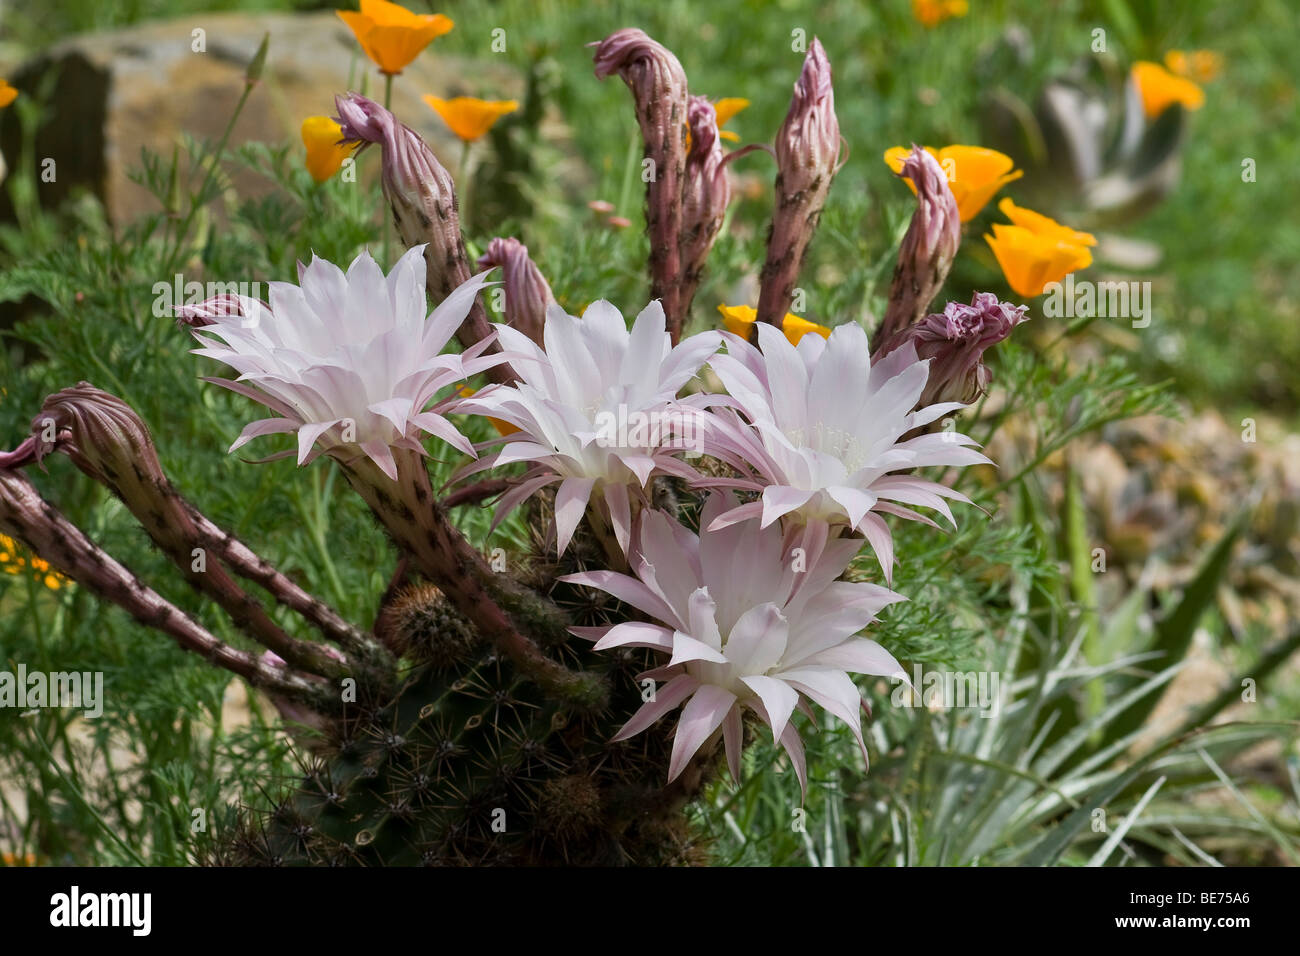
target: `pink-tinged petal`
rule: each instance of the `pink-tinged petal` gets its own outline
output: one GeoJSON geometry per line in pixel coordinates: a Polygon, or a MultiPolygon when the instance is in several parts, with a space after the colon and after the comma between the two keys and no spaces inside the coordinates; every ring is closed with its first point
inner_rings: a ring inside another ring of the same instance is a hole
{"type": "Polygon", "coordinates": [[[619,454],[617,458],[635,474],[640,484],[644,488],[651,474],[656,466],[656,462],[653,458],[641,455],[619,454]]]}
{"type": "Polygon", "coordinates": [[[390,447],[387,443],[377,439],[372,439],[360,443],[361,448],[390,480],[397,481],[397,472],[396,463],[390,447]]]}
{"type": "Polygon", "coordinates": [[[762,703],[766,721],[772,729],[774,742],[779,740],[799,700],[798,692],[783,681],[770,677],[754,675],[741,678],[742,682],[757,694],[762,703]]]}
{"type": "Polygon", "coordinates": [[[706,661],[722,664],[728,663],[728,658],[707,644],[679,631],[673,634],[672,641],[672,656],[667,666],[673,666],[692,661],[706,661]]]}
{"type": "Polygon", "coordinates": [[[901,675],[906,681],[906,673],[897,660],[884,648],[875,641],[863,638],[854,639],[819,652],[800,662],[801,667],[827,667],[849,672],[888,677],[901,675]]]}
{"type": "Polygon", "coordinates": [[[848,725],[859,745],[866,761],[867,752],[861,729],[860,717],[861,695],[853,681],[843,671],[826,668],[816,668],[802,667],[779,673],[772,676],[784,681],[848,725]]]}
{"type": "Polygon", "coordinates": [[[228,450],[228,453],[233,452],[255,438],[271,434],[292,432],[297,430],[301,425],[298,421],[285,418],[271,418],[254,421],[246,426],[228,450]]]}
{"type": "Polygon", "coordinates": [[[632,521],[628,489],[626,485],[614,483],[605,485],[604,495],[615,537],[625,556],[631,551],[631,527],[632,521]]]}
{"type": "Polygon", "coordinates": [[[877,496],[868,492],[855,488],[843,486],[828,486],[826,490],[829,495],[844,508],[849,519],[850,527],[856,527],[862,519],[876,504],[877,496]]]}
{"type": "Polygon", "coordinates": [[[303,465],[308,455],[311,451],[317,439],[335,425],[336,421],[302,424],[298,430],[298,453],[297,462],[299,466],[303,465]]]}
{"type": "Polygon", "coordinates": [[[718,652],[722,650],[722,640],[716,621],[716,604],[705,587],[701,587],[691,594],[688,607],[689,626],[691,634],[718,652]]]}
{"type": "Polygon", "coordinates": [[[669,628],[641,622],[623,622],[608,629],[592,648],[598,652],[615,647],[632,646],[669,650],[674,649],[674,632],[669,628]]]}
{"type": "Polygon", "coordinates": [[[518,505],[542,488],[561,480],[559,475],[545,474],[532,478],[525,479],[505,492],[498,501],[491,528],[494,531],[501,521],[518,505]]]}
{"type": "Polygon", "coordinates": [[[627,739],[645,730],[661,717],[671,711],[701,686],[696,678],[686,675],[679,675],[674,677],[663,686],[656,689],[653,699],[645,703],[629,721],[611,738],[612,742],[627,739]]]}
{"type": "Polygon", "coordinates": [[[463,435],[443,416],[433,412],[423,412],[410,419],[412,424],[435,437],[439,438],[473,458],[477,458],[477,452],[470,441],[463,435]]]}
{"type": "Polygon", "coordinates": [[[563,555],[575,531],[585,512],[595,480],[588,478],[565,478],[561,483],[556,495],[555,508],[555,516],[558,554],[563,555]]]}
{"type": "Polygon", "coordinates": [[[762,499],[763,508],[762,512],[761,527],[766,528],[781,517],[802,507],[813,496],[814,492],[786,486],[771,485],[764,489],[762,499]]]}
{"type": "Polygon", "coordinates": [[[781,743],[788,755],[801,787],[801,795],[806,798],[807,786],[807,777],[805,753],[802,741],[793,723],[787,725],[781,737],[781,743]]]}
{"type": "Polygon", "coordinates": [[[630,605],[652,617],[678,628],[687,627],[686,622],[678,620],[677,615],[666,603],[637,578],[611,571],[596,570],[562,576],[557,579],[562,582],[592,587],[604,591],[622,602],[630,605]]]}
{"type": "Polygon", "coordinates": [[[743,726],[741,712],[738,707],[732,707],[728,712],[723,723],[723,737],[726,756],[729,771],[734,783],[739,784],[741,780],[741,756],[743,741],[743,726]]]}
{"type": "Polygon", "coordinates": [[[668,784],[678,777],[699,749],[720,726],[728,713],[736,705],[736,697],[721,687],[702,683],[687,703],[675,731],[668,778],[668,784]]]}
{"type": "Polygon", "coordinates": [[[413,405],[412,400],[408,398],[395,397],[369,405],[367,410],[389,421],[399,433],[405,433],[410,419],[413,405]]]}
{"type": "Polygon", "coordinates": [[[746,611],[733,626],[724,646],[726,657],[741,674],[763,674],[779,662],[786,649],[789,627],[788,621],[775,603],[764,603],[746,611]]]}
{"type": "Polygon", "coordinates": [[[287,403],[271,395],[245,383],[217,377],[203,376],[200,380],[221,387],[264,405],[286,417],[295,418],[299,417],[299,412],[287,403]]]}
{"type": "Polygon", "coordinates": [[[892,536],[887,526],[882,519],[872,514],[866,514],[858,527],[874,551],[887,583],[892,585],[892,575],[894,563],[894,552],[892,536]]]}
{"type": "Polygon", "coordinates": [[[706,533],[712,533],[720,531],[732,525],[759,517],[763,514],[764,502],[758,501],[735,507],[713,519],[706,527],[706,533]]]}
{"type": "Polygon", "coordinates": [[[503,447],[495,465],[499,467],[521,461],[534,461],[544,459],[555,454],[553,449],[534,442],[526,441],[515,441],[503,447]]]}

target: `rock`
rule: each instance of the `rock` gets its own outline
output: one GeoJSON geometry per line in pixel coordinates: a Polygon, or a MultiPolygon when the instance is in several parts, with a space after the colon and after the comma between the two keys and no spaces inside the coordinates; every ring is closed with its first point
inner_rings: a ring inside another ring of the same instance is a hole
{"type": "MultiPolygon", "coordinates": [[[[261,83],[254,89],[231,136],[232,146],[247,141],[290,142],[301,152],[300,123],[309,114],[333,115],[333,95],[368,83],[367,95],[383,100],[383,78],[337,15],[331,11],[305,14],[196,14],[115,31],[83,35],[62,42],[15,70],[8,78],[25,94],[34,95],[43,82],[53,82],[48,119],[38,135],[36,157],[55,159],[55,182],[39,183],[41,205],[51,208],[78,188],[88,188],[103,200],[112,221],[119,224],[159,207],[155,199],[127,175],[141,164],[141,147],[169,159],[181,131],[199,140],[218,140],[243,90],[245,69],[266,32],[270,34],[269,53],[261,83]],[[202,30],[205,52],[194,52],[195,30],[202,30]]],[[[451,169],[456,165],[460,145],[419,97],[429,92],[444,97],[475,95],[493,99],[522,98],[523,77],[508,64],[442,55],[437,39],[393,83],[392,108],[400,119],[418,131],[451,169]]],[[[252,172],[234,171],[233,184],[241,197],[256,197],[274,186],[252,172]]],[[[0,150],[12,159],[20,155],[17,123],[5,123],[0,150]]],[[[0,196],[0,218],[12,218],[7,196],[0,196]]]]}

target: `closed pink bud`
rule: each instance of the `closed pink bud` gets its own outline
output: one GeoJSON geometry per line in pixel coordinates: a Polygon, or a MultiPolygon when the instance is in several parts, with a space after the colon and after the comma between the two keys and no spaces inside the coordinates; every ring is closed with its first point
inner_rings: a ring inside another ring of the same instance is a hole
{"type": "Polygon", "coordinates": [[[704,97],[694,95],[689,101],[687,116],[690,133],[690,150],[687,156],[683,189],[682,228],[680,252],[682,270],[681,307],[684,313],[688,312],[701,278],[708,254],[721,228],[730,199],[730,187],[725,168],[726,156],[721,144],[714,106],[704,97]]]}
{"type": "Polygon", "coordinates": [[[922,148],[914,146],[898,175],[908,178],[916,187],[917,207],[900,247],[898,260],[891,285],[889,303],[879,333],[888,339],[921,319],[946,279],[961,242],[961,222],[958,206],[944,171],[936,159],[922,148]]]}
{"type": "Polygon", "coordinates": [[[761,276],[757,320],[779,326],[790,309],[799,272],[838,167],[841,144],[840,130],[834,107],[831,66],[819,41],[814,38],[795,86],[791,105],[774,145],[778,164],[774,215],[766,259],[761,276]]]}
{"type": "Polygon", "coordinates": [[[543,346],[543,332],[547,306],[556,303],[551,288],[529,256],[527,248],[516,238],[494,238],[489,244],[487,250],[476,262],[480,269],[501,267],[505,293],[504,311],[507,324],[525,334],[539,346],[543,346]]]}

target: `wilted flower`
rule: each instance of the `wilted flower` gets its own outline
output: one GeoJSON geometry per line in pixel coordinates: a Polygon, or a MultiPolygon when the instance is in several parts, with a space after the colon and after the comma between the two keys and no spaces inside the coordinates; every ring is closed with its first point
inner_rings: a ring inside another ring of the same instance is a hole
{"type": "Polygon", "coordinates": [[[1153,119],[1176,103],[1189,110],[1198,110],[1204,103],[1204,92],[1194,81],[1181,76],[1176,76],[1157,63],[1149,61],[1137,61],[1132,67],[1131,76],[1141,96],[1144,112],[1148,119],[1153,119]]]}
{"type": "Polygon", "coordinates": [[[760,278],[760,295],[757,308],[758,322],[777,325],[790,308],[799,271],[838,166],[841,144],[840,130],[835,112],[831,67],[820,42],[815,36],[807,52],[787,116],[776,138],[775,149],[779,170],[776,182],[776,200],[766,259],[760,278]]]}
{"type": "Polygon", "coordinates": [[[926,27],[933,27],[948,19],[966,16],[969,9],[968,0],[912,0],[912,9],[915,19],[926,27]]]}
{"type": "Polygon", "coordinates": [[[970,305],[949,302],[941,313],[931,314],[918,323],[883,341],[872,358],[874,363],[906,343],[912,343],[920,360],[930,360],[930,369],[925,388],[918,401],[919,408],[943,402],[972,403],[987,391],[991,375],[981,359],[985,350],[1008,337],[1014,327],[1024,319],[1027,307],[1003,303],[994,294],[976,292],[970,305]]]}
{"type": "MultiPolygon", "coordinates": [[[[1023,176],[1023,170],[1014,170],[1014,161],[1007,155],[988,148],[965,145],[949,145],[937,151],[929,147],[924,147],[939,163],[944,172],[957,203],[961,221],[966,222],[974,218],[1002,186],[1023,176]]],[[[907,148],[899,146],[887,150],[883,157],[894,173],[900,173],[911,151],[907,148]]],[[[917,185],[905,177],[904,180],[915,193],[917,185]]]]}
{"type": "Polygon", "coordinates": [[[680,244],[682,236],[682,184],[685,171],[688,94],[686,76],[676,56],[639,29],[621,29],[596,44],[594,71],[599,80],[617,73],[632,92],[647,159],[654,165],[646,184],[646,221],[650,242],[649,265],[652,299],[660,300],[667,315],[670,334],[676,341],[685,314],[679,302],[680,244]]]}
{"type": "Polygon", "coordinates": [[[756,477],[710,481],[761,493],[761,500],[737,507],[704,527],[712,531],[731,523],[759,516],[764,527],[788,515],[791,523],[823,521],[862,532],[875,551],[887,577],[892,574],[893,550],[889,528],[876,512],[929,522],[904,504],[934,508],[956,526],[944,498],[965,502],[969,499],[942,484],[897,472],[928,466],[957,466],[991,462],[968,446],[976,444],[969,436],[948,432],[900,440],[902,436],[962,406],[952,402],[916,408],[927,382],[929,362],[919,361],[914,346],[906,344],[872,363],[865,332],[855,322],[835,328],[828,339],[805,335],[796,349],[773,326],[758,324],[760,350],[737,337],[727,336],[728,354],[714,356],[710,364],[747,422],[726,408],[712,413],[716,423],[705,435],[705,451],[756,477]]]}
{"type": "Polygon", "coordinates": [[[955,196],[948,187],[947,178],[934,156],[918,147],[914,147],[901,166],[900,175],[907,178],[917,195],[917,208],[900,246],[898,262],[892,280],[887,309],[880,333],[888,338],[917,321],[924,313],[947,277],[961,241],[961,220],[955,196]]]}
{"type": "Polygon", "coordinates": [[[306,168],[317,183],[324,182],[337,173],[354,148],[354,144],[342,142],[342,128],[338,123],[326,116],[311,116],[302,121],[301,136],[307,151],[306,168]]]}
{"type": "Polygon", "coordinates": [[[427,409],[439,390],[504,360],[501,355],[481,356],[492,339],[486,338],[460,355],[440,354],[488,277],[484,273],[461,285],[426,318],[423,247],[408,249],[386,278],[377,263],[365,251],[354,260],[346,275],[336,266],[315,256],[301,275],[301,287],[282,282],[270,282],[270,306],[241,296],[241,317],[221,316],[193,332],[204,347],[193,351],[233,367],[239,374],[238,380],[207,379],[261,403],[280,415],[248,424],[230,448],[232,452],[257,436],[296,431],[299,465],[315,456],[314,445],[343,460],[365,455],[395,481],[394,446],[420,452],[419,434],[426,431],[472,456],[473,446],[443,417],[445,401],[427,409]]]}
{"type": "MultiPolygon", "coordinates": [[[[893,676],[903,673],[897,661],[875,641],[854,636],[900,595],[876,585],[835,581],[857,553],[857,541],[828,538],[824,525],[818,534],[800,539],[750,521],[697,536],[663,513],[654,510],[641,516],[631,568],[636,577],[603,570],[574,574],[560,580],[601,589],[661,623],[629,622],[606,627],[572,629],[576,635],[596,640],[596,650],[625,646],[651,647],[672,654],[668,664],[643,676],[667,680],[613,739],[630,738],[686,702],[675,732],[668,781],[675,779],[702,746],[720,731],[733,778],[739,780],[743,708],[753,709],[787,751],[802,787],[806,788],[803,746],[790,718],[802,695],[848,724],[867,759],[860,724],[861,697],[848,672],[893,676]],[[805,549],[806,569],[800,571],[790,552],[795,543],[805,549]]],[[[715,493],[704,506],[700,525],[707,527],[736,503],[731,497],[715,493]]]]}
{"type": "Polygon", "coordinates": [[[450,100],[445,100],[432,95],[426,95],[421,98],[430,108],[434,110],[453,133],[464,142],[471,142],[483,137],[501,117],[517,110],[518,102],[514,100],[492,101],[469,97],[457,97],[450,100]]]}
{"type": "Polygon", "coordinates": [[[479,269],[501,268],[505,294],[504,309],[507,324],[521,331],[539,346],[543,344],[543,329],[548,306],[556,303],[551,288],[537,267],[529,257],[527,247],[515,238],[494,238],[477,262],[479,269]]]}
{"type": "MultiPolygon", "coordinates": [[[[723,317],[723,327],[729,332],[747,340],[751,339],[757,316],[757,310],[750,306],[730,306],[721,303],[717,308],[723,317]]],[[[813,332],[825,338],[830,335],[831,329],[790,313],[784,316],[781,326],[782,330],[792,345],[796,345],[805,334],[813,332]]]]}
{"type": "Polygon", "coordinates": [[[462,476],[520,460],[535,463],[520,485],[502,497],[497,519],[541,488],[560,481],[555,504],[558,550],[563,553],[593,494],[601,494],[620,545],[627,551],[630,535],[630,492],[643,487],[655,471],[696,477],[694,471],[672,457],[682,447],[675,442],[677,427],[693,427],[698,411],[673,399],[721,344],[718,332],[696,334],[673,347],[666,331],[666,318],[658,302],[652,302],[637,316],[630,333],[620,312],[603,299],[589,305],[581,320],[556,305],[549,307],[544,328],[545,352],[523,334],[506,326],[497,326],[502,343],[510,352],[521,381],[517,386],[489,386],[457,404],[455,411],[491,416],[521,430],[504,438],[505,446],[463,470],[462,476]]]}
{"type": "Polygon", "coordinates": [[[368,57],[387,75],[399,74],[434,39],[449,32],[455,26],[451,19],[441,14],[425,15],[415,14],[398,4],[382,0],[360,0],[360,12],[340,10],[336,13],[352,31],[368,57]]]}
{"type": "Polygon", "coordinates": [[[1021,296],[1032,297],[1042,294],[1047,284],[1060,281],[1067,274],[1087,268],[1093,261],[1088,246],[1096,245],[1096,239],[1090,234],[1071,229],[1044,215],[1016,205],[1008,198],[1000,203],[999,208],[1015,224],[1010,226],[997,223],[992,225],[993,235],[985,238],[995,255],[1011,288],[1021,296]]]}

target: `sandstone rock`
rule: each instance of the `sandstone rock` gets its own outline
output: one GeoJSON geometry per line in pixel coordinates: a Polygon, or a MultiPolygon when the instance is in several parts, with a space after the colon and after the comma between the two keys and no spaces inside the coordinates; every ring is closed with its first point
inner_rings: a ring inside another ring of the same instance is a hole
{"type": "MultiPolygon", "coordinates": [[[[90,189],[103,200],[112,220],[120,223],[157,208],[156,200],[127,176],[140,162],[141,147],[169,158],[181,130],[200,140],[220,137],[243,90],[245,68],[266,32],[270,34],[269,54],[261,83],[252,94],[231,136],[232,146],[246,141],[291,142],[301,151],[299,127],[306,115],[333,113],[333,94],[368,84],[367,94],[382,100],[384,78],[363,54],[351,33],[332,11],[304,14],[196,14],[121,30],[69,38],[12,72],[11,82],[29,96],[51,77],[55,78],[49,116],[37,139],[36,157],[56,160],[56,181],[39,184],[42,205],[53,206],[79,187],[90,189]],[[204,31],[205,52],[193,52],[195,29],[204,31]]],[[[446,97],[474,95],[497,99],[522,97],[523,78],[506,63],[442,55],[436,40],[394,81],[392,107],[398,117],[421,133],[450,168],[455,166],[460,146],[419,96],[427,92],[446,97]]],[[[242,196],[255,196],[272,188],[262,177],[249,173],[234,176],[234,186],[242,196]]],[[[18,123],[5,123],[0,148],[10,158],[19,156],[18,123]]],[[[7,198],[0,197],[0,217],[8,218],[7,198]]]]}

